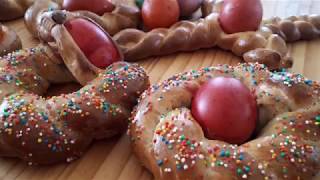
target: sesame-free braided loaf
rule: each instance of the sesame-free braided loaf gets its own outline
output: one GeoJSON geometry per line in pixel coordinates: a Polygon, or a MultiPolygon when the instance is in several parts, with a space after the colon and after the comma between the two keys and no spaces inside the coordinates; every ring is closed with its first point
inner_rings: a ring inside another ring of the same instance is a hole
{"type": "Polygon", "coordinates": [[[270,29],[274,34],[278,34],[280,36],[288,42],[292,42],[300,40],[311,40],[319,37],[320,35],[320,16],[318,15],[304,15],[302,16],[292,16],[284,19],[278,18],[280,17],[275,17],[264,21],[262,26],[260,27],[262,28],[266,27],[270,29]]]}
{"type": "Polygon", "coordinates": [[[114,36],[114,40],[118,43],[124,54],[126,60],[131,61],[138,60],[147,57],[168,54],[181,51],[191,51],[202,48],[219,47],[225,50],[229,50],[238,56],[242,56],[246,62],[257,62],[265,64],[271,69],[277,69],[283,67],[292,67],[292,60],[288,53],[288,49],[286,44],[284,38],[289,41],[296,40],[312,39],[318,37],[318,29],[320,21],[320,16],[306,16],[303,18],[292,17],[285,20],[280,20],[277,18],[264,22],[260,29],[254,32],[245,32],[230,34],[226,34],[221,27],[218,19],[222,1],[217,2],[210,0],[204,0],[202,11],[205,17],[194,21],[180,21],[167,29],[163,28],[157,29],[147,32],[135,29],[127,29],[120,32],[114,36]],[[294,38],[290,35],[291,31],[295,31],[294,38]],[[294,20],[299,18],[299,21],[294,20]]]}
{"type": "MultiPolygon", "coordinates": [[[[300,40],[311,40],[320,37],[320,15],[312,14],[310,15],[292,16],[285,18],[274,17],[269,19],[263,20],[259,29],[258,28],[258,32],[264,34],[266,31],[268,35],[270,31],[274,34],[278,35],[287,42],[294,42],[300,40]]],[[[220,13],[222,4],[223,4],[223,0],[218,1],[212,0],[205,0],[202,7],[202,12],[204,16],[206,16],[214,12],[216,13],[220,13]]],[[[260,57],[265,59],[265,55],[262,50],[258,49],[259,50],[254,50],[249,52],[244,55],[244,60],[251,62],[260,57]]],[[[283,48],[282,51],[284,53],[287,51],[283,48]]]]}
{"type": "MultiPolygon", "coordinates": [[[[283,38],[287,42],[294,42],[300,40],[311,40],[319,37],[320,33],[320,16],[315,14],[310,15],[292,16],[285,18],[274,17],[269,19],[263,20],[260,27],[258,31],[262,32],[271,30],[273,34],[277,34],[283,38]]],[[[203,4],[202,9],[203,16],[207,16],[213,12],[220,13],[222,4],[223,4],[223,0],[218,1],[214,0],[205,0],[203,4]]]]}
{"type": "Polygon", "coordinates": [[[320,168],[320,146],[319,142],[320,132],[320,83],[306,79],[302,75],[285,72],[279,72],[273,73],[267,70],[264,65],[252,64],[243,64],[235,67],[224,65],[179,74],[148,89],[141,97],[133,113],[129,131],[132,141],[133,150],[145,167],[152,172],[156,179],[269,179],[317,179],[320,168]],[[194,92],[208,80],[220,76],[237,78],[255,94],[259,110],[257,134],[253,139],[239,146],[216,140],[210,140],[205,137],[202,129],[191,113],[191,104],[194,92]]]}
{"type": "Polygon", "coordinates": [[[132,107],[136,104],[136,100],[139,96],[148,86],[148,78],[143,69],[138,66],[123,62],[116,63],[101,71],[98,76],[78,91],[68,94],[64,94],[47,98],[41,97],[46,93],[48,86],[57,83],[76,81],[66,67],[56,62],[51,50],[46,46],[31,49],[21,50],[7,55],[0,60],[0,156],[20,158],[32,164],[49,164],[62,161],[70,161],[82,155],[82,154],[95,139],[106,138],[125,131],[132,107]]]}
{"type": "MultiPolygon", "coordinates": [[[[320,37],[320,15],[305,15],[303,16],[293,16],[283,19],[276,17],[266,20],[262,24],[258,32],[262,33],[266,31],[270,31],[274,34],[278,35],[287,42],[294,42],[300,40],[311,40],[320,37]]],[[[244,59],[249,62],[251,62],[260,57],[264,57],[263,49],[257,49],[246,53],[244,56],[244,59]]],[[[281,51],[288,52],[284,47],[281,51]]]]}

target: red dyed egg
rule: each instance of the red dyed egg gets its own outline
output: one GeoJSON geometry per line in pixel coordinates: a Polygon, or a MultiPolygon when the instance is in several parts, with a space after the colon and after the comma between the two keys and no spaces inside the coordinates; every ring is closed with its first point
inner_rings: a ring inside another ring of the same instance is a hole
{"type": "Polygon", "coordinates": [[[178,21],[180,12],[179,9],[179,5],[177,1],[178,0],[145,0],[143,4],[142,11],[142,16],[144,24],[149,30],[156,28],[165,28],[169,27],[178,21]]]}
{"type": "Polygon", "coordinates": [[[103,15],[104,13],[113,11],[115,7],[114,6],[109,0],[64,0],[62,6],[63,9],[70,11],[82,10],[86,10],[97,14],[99,15],[103,15]]]}
{"type": "Polygon", "coordinates": [[[256,31],[259,27],[262,20],[263,12],[262,4],[260,0],[225,0],[223,5],[222,8],[219,18],[220,23],[223,29],[226,33],[233,33],[249,31],[256,31]]]}
{"type": "Polygon", "coordinates": [[[100,68],[104,68],[117,61],[121,61],[121,56],[117,48],[114,43],[107,35],[104,31],[97,26],[91,22],[84,19],[78,18],[66,22],[64,25],[76,43],[92,64],[100,68]]]}
{"type": "Polygon", "coordinates": [[[202,86],[199,89],[195,94],[192,104],[192,114],[202,127],[207,138],[216,140],[220,140],[234,144],[241,144],[249,139],[255,129],[257,121],[257,107],[255,98],[248,88],[240,81],[233,78],[218,77],[208,81],[202,86]]]}

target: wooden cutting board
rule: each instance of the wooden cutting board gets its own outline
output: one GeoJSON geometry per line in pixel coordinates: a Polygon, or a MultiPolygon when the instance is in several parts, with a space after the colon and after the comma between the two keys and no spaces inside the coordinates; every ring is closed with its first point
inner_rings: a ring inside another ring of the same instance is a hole
{"type": "MultiPolygon", "coordinates": [[[[129,139],[126,134],[122,136],[102,141],[96,142],[82,158],[70,164],[61,164],[50,166],[29,166],[18,160],[14,159],[0,158],[0,179],[73,179],[79,180],[86,179],[106,179],[111,180],[115,179],[146,180],[153,179],[152,175],[144,169],[131,151],[129,139]]],[[[234,65],[240,62],[240,59],[227,52],[216,49],[209,49],[207,50],[202,50],[192,53],[181,53],[163,57],[152,58],[139,62],[146,70],[149,73],[152,84],[165,79],[174,74],[193,69],[225,63],[234,65]]],[[[320,80],[320,40],[315,40],[310,42],[299,42],[290,46],[290,50],[295,60],[292,72],[300,73],[311,79],[320,80]]],[[[296,15],[316,13],[320,13],[320,0],[263,0],[265,18],[276,16],[286,17],[292,15],[296,15]]],[[[5,23],[15,29],[22,39],[24,47],[34,47],[39,42],[30,36],[25,27],[22,19],[16,21],[5,23]]]]}

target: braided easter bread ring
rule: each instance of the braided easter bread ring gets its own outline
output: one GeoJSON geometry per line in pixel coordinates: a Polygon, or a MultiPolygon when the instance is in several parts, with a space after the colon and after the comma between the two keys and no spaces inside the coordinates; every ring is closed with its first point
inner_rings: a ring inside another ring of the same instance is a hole
{"type": "Polygon", "coordinates": [[[106,138],[125,131],[127,127],[127,119],[129,118],[132,107],[136,104],[136,100],[139,96],[147,87],[149,83],[148,78],[143,69],[137,66],[122,62],[116,63],[104,70],[99,71],[98,77],[89,82],[81,89],[73,93],[46,98],[40,97],[46,93],[49,86],[53,84],[71,82],[76,81],[66,67],[58,62],[54,51],[46,46],[39,47],[31,49],[21,50],[3,57],[0,65],[1,69],[0,74],[1,79],[0,88],[1,92],[0,119],[0,156],[13,157],[17,157],[26,161],[30,164],[49,164],[62,161],[70,161],[80,156],[86,150],[93,140],[97,139],[106,138]]]}
{"type": "Polygon", "coordinates": [[[245,62],[258,62],[266,65],[271,69],[275,69],[283,67],[292,67],[292,58],[288,55],[288,50],[284,38],[290,42],[298,40],[309,40],[319,36],[319,30],[320,16],[315,16],[293,17],[282,20],[277,18],[267,21],[255,32],[244,32],[232,34],[226,34],[221,27],[218,19],[222,1],[205,0],[203,4],[202,12],[205,18],[201,18],[195,21],[181,21],[175,24],[168,29],[163,28],[155,29],[149,32],[145,32],[137,29],[127,29],[115,34],[114,39],[119,45],[124,54],[125,59],[129,61],[133,61],[152,56],[163,55],[181,51],[191,51],[203,48],[219,47],[223,49],[232,51],[235,55],[243,57],[245,62]]]}
{"type": "Polygon", "coordinates": [[[320,83],[306,79],[300,75],[285,72],[273,73],[268,71],[263,65],[251,64],[243,64],[235,67],[225,65],[206,68],[196,71],[187,72],[174,76],[144,92],[135,108],[129,128],[129,132],[132,142],[133,150],[145,167],[152,172],[156,179],[239,179],[243,178],[256,179],[313,179],[319,171],[320,165],[320,146],[318,141],[320,134],[320,110],[319,97],[320,83]],[[193,94],[199,87],[210,79],[221,76],[236,78],[248,87],[256,96],[259,110],[258,117],[257,135],[255,139],[239,146],[216,140],[209,140],[205,137],[202,129],[194,118],[190,111],[193,94]]]}
{"type": "Polygon", "coordinates": [[[22,45],[21,42],[20,38],[18,36],[15,31],[12,30],[6,26],[0,24],[0,56],[2,56],[10,52],[21,48],[22,45]]]}
{"type": "Polygon", "coordinates": [[[27,9],[33,2],[35,0],[0,0],[0,21],[4,21],[16,19],[22,17],[27,9]]]}
{"type": "MultiPolygon", "coordinates": [[[[127,0],[119,1],[119,0],[114,2],[115,7],[113,11],[105,13],[101,16],[91,12],[87,11],[72,11],[77,15],[85,16],[90,18],[100,24],[108,33],[112,35],[118,32],[123,29],[130,28],[137,28],[140,18],[140,10],[136,6],[133,0],[127,0]]],[[[34,36],[38,36],[38,34],[41,34],[44,29],[41,28],[42,14],[49,11],[58,10],[62,9],[63,0],[37,0],[27,11],[25,15],[25,21],[27,26],[29,30],[34,36]]]]}

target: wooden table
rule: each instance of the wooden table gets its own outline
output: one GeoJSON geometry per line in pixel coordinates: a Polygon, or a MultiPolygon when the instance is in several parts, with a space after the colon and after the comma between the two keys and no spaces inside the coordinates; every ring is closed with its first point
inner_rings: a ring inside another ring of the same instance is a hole
{"type": "MultiPolygon", "coordinates": [[[[145,180],[152,179],[152,175],[143,168],[131,151],[129,139],[125,134],[121,137],[117,137],[103,141],[96,142],[82,158],[70,164],[60,164],[52,166],[38,167],[29,166],[19,160],[6,158],[0,159],[0,179],[74,179],[78,180],[85,179],[116,179],[145,180]]],[[[202,50],[192,53],[181,53],[168,56],[149,59],[139,62],[146,70],[149,73],[152,84],[165,79],[176,73],[207,66],[225,63],[234,65],[240,62],[240,59],[227,52],[216,49],[210,49],[208,50],[202,50]]],[[[320,80],[320,40],[316,40],[309,42],[300,42],[296,43],[289,48],[295,60],[292,72],[300,73],[311,79],[320,80]]],[[[276,16],[286,17],[292,15],[297,15],[315,13],[320,13],[320,0],[263,0],[265,18],[276,16]]],[[[30,36],[23,23],[23,19],[6,23],[17,31],[22,39],[24,47],[34,47],[38,42],[30,36]]]]}

